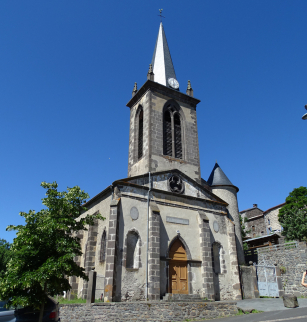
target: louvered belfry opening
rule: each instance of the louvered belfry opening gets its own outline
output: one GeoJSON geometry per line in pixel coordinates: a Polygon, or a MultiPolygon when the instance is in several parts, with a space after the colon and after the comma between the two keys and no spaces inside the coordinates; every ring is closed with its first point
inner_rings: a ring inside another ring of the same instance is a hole
{"type": "Polygon", "coordinates": [[[143,156],[143,111],[142,109],[139,113],[138,124],[139,125],[138,128],[138,159],[141,159],[143,156]]]}
{"type": "Polygon", "coordinates": [[[182,149],[181,130],[181,124],[180,117],[178,113],[175,113],[174,118],[174,129],[175,147],[175,157],[178,158],[182,159],[182,149]]]}
{"type": "Polygon", "coordinates": [[[171,115],[170,111],[166,111],[164,114],[164,130],[163,141],[164,139],[163,146],[163,150],[164,155],[172,156],[172,126],[171,115]]]}
{"type": "Polygon", "coordinates": [[[164,117],[164,122],[163,145],[163,154],[177,158],[182,159],[182,131],[180,114],[170,105],[166,111],[165,110],[164,117]]]}

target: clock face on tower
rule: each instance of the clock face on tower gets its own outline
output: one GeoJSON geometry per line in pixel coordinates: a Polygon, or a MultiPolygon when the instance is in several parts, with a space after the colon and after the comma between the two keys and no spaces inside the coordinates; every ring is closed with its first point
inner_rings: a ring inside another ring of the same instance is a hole
{"type": "Polygon", "coordinates": [[[168,81],[168,83],[172,88],[177,89],[179,88],[179,82],[174,78],[169,78],[168,81]]]}

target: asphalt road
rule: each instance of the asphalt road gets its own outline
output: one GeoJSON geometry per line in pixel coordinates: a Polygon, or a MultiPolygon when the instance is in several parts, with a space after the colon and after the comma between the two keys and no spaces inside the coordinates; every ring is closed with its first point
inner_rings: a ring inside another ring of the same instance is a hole
{"type": "MultiPolygon", "coordinates": [[[[259,311],[269,312],[270,311],[288,310],[292,310],[292,309],[284,307],[283,301],[282,298],[261,298],[257,299],[252,299],[242,300],[237,302],[237,306],[238,308],[249,309],[249,308],[258,310],[259,311]]],[[[304,307],[307,308],[307,298],[298,298],[299,307],[302,308],[304,307]]]]}
{"type": "Polygon", "coordinates": [[[274,311],[259,313],[251,314],[247,314],[226,318],[221,318],[209,320],[204,320],[202,321],[211,322],[209,321],[216,322],[254,322],[280,322],[284,321],[305,322],[307,321],[307,308],[305,307],[303,308],[290,309],[288,310],[274,311]]]}
{"type": "Polygon", "coordinates": [[[299,322],[307,322],[307,299],[298,299],[299,307],[293,309],[284,307],[282,298],[272,299],[271,297],[270,299],[260,298],[261,299],[244,300],[240,301],[239,300],[237,304],[238,308],[249,309],[255,309],[259,311],[264,311],[263,313],[247,314],[232,317],[215,319],[209,320],[202,320],[208,322],[212,321],[217,322],[238,322],[242,321],[247,322],[280,322],[285,321],[292,322],[290,321],[299,322]]]}

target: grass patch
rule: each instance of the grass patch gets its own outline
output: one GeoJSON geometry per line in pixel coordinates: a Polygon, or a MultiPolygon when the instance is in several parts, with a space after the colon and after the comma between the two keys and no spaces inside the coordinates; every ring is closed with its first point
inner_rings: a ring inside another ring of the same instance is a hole
{"type": "Polygon", "coordinates": [[[250,312],[244,312],[240,309],[238,309],[238,313],[236,315],[252,314],[257,313],[262,313],[265,311],[260,311],[255,309],[250,312]]]}
{"type": "MultiPolygon", "coordinates": [[[[82,304],[86,303],[86,299],[78,298],[76,298],[71,300],[65,299],[61,297],[59,297],[58,299],[57,297],[57,302],[58,300],[59,304],[82,304]]],[[[95,303],[102,303],[104,302],[98,299],[95,299],[95,303]]]]}
{"type": "Polygon", "coordinates": [[[236,313],[236,316],[240,315],[244,315],[244,312],[240,309],[238,309],[238,313],[236,313]]]}
{"type": "Polygon", "coordinates": [[[255,309],[250,313],[263,313],[265,311],[260,311],[255,309]]]}
{"type": "Polygon", "coordinates": [[[59,305],[60,304],[77,304],[86,303],[86,300],[85,299],[77,298],[70,300],[62,298],[58,298],[59,305]]]}
{"type": "Polygon", "coordinates": [[[264,296],[260,296],[260,298],[274,298],[276,297],[264,296]]]}

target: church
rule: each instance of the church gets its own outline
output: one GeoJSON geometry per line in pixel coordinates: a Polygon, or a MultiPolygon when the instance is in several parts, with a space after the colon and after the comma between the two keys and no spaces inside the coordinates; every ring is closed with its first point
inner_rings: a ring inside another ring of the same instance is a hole
{"type": "MultiPolygon", "coordinates": [[[[238,188],[230,181],[217,163],[206,181],[201,176],[196,108],[201,101],[195,97],[189,80],[185,92],[180,91],[162,22],[161,21],[146,82],[138,89],[135,83],[131,98],[127,104],[130,109],[130,124],[128,170],[128,177],[114,182],[90,200],[84,205],[88,210],[80,215],[99,213],[107,219],[98,222],[87,231],[80,232],[83,256],[75,258],[81,267],[85,267],[86,273],[94,269],[97,273],[96,298],[103,298],[105,302],[159,300],[166,296],[196,296],[210,300],[241,300],[241,288],[239,274],[239,265],[244,263],[244,257],[237,200],[238,188]]],[[[70,280],[73,293],[83,297],[87,294],[88,282],[73,276],[70,280]]]]}

